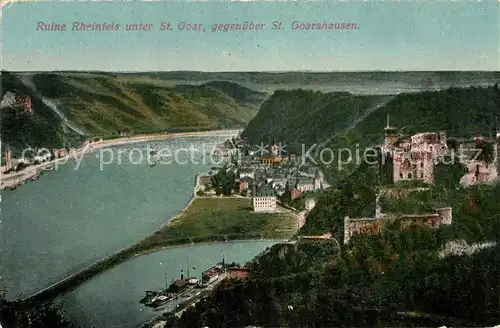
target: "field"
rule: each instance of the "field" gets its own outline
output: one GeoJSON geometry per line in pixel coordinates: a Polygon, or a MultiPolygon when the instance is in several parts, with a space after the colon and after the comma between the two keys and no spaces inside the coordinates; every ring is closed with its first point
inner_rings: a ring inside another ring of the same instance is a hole
{"type": "Polygon", "coordinates": [[[251,200],[246,198],[232,198],[196,198],[184,212],[175,218],[163,229],[137,245],[138,250],[143,251],[165,246],[198,242],[204,242],[241,239],[287,239],[295,233],[297,226],[297,219],[291,212],[277,213],[252,213],[251,200]]]}

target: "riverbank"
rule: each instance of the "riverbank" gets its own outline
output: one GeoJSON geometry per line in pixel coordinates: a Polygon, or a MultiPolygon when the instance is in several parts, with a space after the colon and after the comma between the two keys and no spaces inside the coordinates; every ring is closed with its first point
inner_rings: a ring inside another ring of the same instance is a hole
{"type": "Polygon", "coordinates": [[[257,213],[253,212],[250,198],[220,197],[194,197],[180,213],[167,222],[164,228],[136,245],[137,252],[160,247],[174,243],[190,243],[194,239],[205,241],[220,240],[251,239],[287,239],[293,236],[297,230],[297,219],[293,213],[286,211],[274,213],[257,213]]]}
{"type": "Polygon", "coordinates": [[[122,137],[114,139],[108,139],[93,143],[91,145],[93,149],[98,149],[102,148],[133,143],[156,141],[179,137],[233,137],[238,135],[242,130],[235,129],[231,130],[223,130],[201,131],[188,132],[168,133],[161,133],[147,134],[128,137],[122,137]]]}
{"type": "MultiPolygon", "coordinates": [[[[242,240],[276,240],[281,241],[286,240],[296,233],[296,219],[291,213],[253,213],[251,209],[251,200],[247,198],[225,198],[221,197],[199,198],[194,196],[177,215],[167,221],[155,231],[132,245],[116,252],[25,299],[24,303],[28,306],[44,303],[73,289],[91,279],[114,267],[138,256],[173,247],[178,247],[205,243],[228,242],[242,240]],[[282,229],[285,225],[288,229],[282,229]]],[[[196,180],[199,185],[199,174],[196,180]]]]}
{"type": "Polygon", "coordinates": [[[211,131],[190,132],[168,133],[157,133],[149,135],[142,135],[130,137],[124,137],[99,141],[91,143],[87,143],[81,148],[70,154],[50,161],[35,165],[30,165],[21,171],[10,174],[4,174],[7,166],[0,166],[0,190],[5,189],[12,189],[27,182],[34,177],[43,172],[50,167],[55,166],[56,170],[58,164],[63,164],[70,160],[83,156],[89,151],[121,145],[163,140],[180,137],[212,137],[216,136],[225,137],[232,137],[238,135],[242,130],[215,130],[211,131]]]}
{"type": "Polygon", "coordinates": [[[66,162],[70,159],[79,157],[86,153],[91,148],[91,144],[87,143],[81,148],[72,153],[62,157],[49,161],[35,165],[31,165],[27,167],[21,171],[10,174],[4,174],[6,167],[4,166],[0,167],[0,190],[14,188],[25,183],[37,175],[42,173],[47,170],[52,169],[57,169],[57,165],[62,162],[66,162]]]}
{"type": "Polygon", "coordinates": [[[133,259],[159,251],[177,248],[208,244],[227,243],[259,241],[265,241],[288,242],[288,240],[278,239],[268,239],[250,238],[253,236],[235,236],[241,239],[234,239],[224,238],[220,236],[214,236],[211,238],[192,238],[190,243],[181,243],[164,246],[159,246],[155,248],[145,249],[136,252],[133,247],[111,255],[88,267],[76,273],[53,285],[48,287],[41,291],[22,301],[23,306],[28,309],[51,301],[57,297],[70,291],[105,272],[110,269],[133,259]]]}

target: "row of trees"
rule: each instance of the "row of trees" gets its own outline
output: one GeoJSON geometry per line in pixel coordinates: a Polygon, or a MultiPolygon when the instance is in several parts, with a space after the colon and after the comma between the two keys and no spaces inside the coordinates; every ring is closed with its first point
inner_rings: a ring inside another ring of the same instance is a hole
{"type": "Polygon", "coordinates": [[[228,166],[230,165],[226,164],[215,174],[211,178],[211,183],[217,195],[223,195],[227,196],[231,195],[235,187],[235,183],[236,175],[233,169],[228,166]]]}

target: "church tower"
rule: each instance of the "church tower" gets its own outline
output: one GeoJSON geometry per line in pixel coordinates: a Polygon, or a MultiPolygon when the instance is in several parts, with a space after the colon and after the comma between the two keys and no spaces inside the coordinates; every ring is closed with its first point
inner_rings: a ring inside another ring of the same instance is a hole
{"type": "Polygon", "coordinates": [[[317,190],[322,189],[321,177],[319,171],[319,169],[317,169],[315,173],[315,175],[313,181],[314,186],[314,190],[317,190]]]}
{"type": "Polygon", "coordinates": [[[384,144],[386,149],[391,150],[393,149],[396,142],[398,138],[397,133],[397,128],[395,127],[391,127],[390,124],[389,118],[389,114],[387,114],[387,123],[385,128],[384,129],[385,138],[385,142],[384,144]]]}
{"type": "Polygon", "coordinates": [[[271,152],[272,156],[278,156],[278,146],[276,145],[276,141],[274,137],[272,143],[271,148],[271,152]]]}

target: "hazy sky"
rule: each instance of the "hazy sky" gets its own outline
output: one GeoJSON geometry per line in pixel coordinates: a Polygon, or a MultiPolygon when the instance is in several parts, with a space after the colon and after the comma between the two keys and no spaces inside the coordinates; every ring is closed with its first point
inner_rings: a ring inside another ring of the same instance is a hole
{"type": "Polygon", "coordinates": [[[499,2],[449,3],[327,2],[225,2],[34,2],[14,3],[3,8],[2,27],[2,70],[106,70],[147,71],[162,70],[247,71],[315,70],[320,71],[387,70],[499,70],[500,28],[500,6],[499,2]],[[293,21],[310,22],[344,22],[358,24],[357,30],[292,30],[293,21]],[[221,23],[241,23],[245,21],[265,24],[264,30],[257,31],[211,32],[211,25],[221,23]],[[120,31],[71,31],[72,25],[76,21],[91,24],[120,23],[120,31]],[[37,22],[67,24],[69,31],[36,31],[37,22]],[[207,32],[187,31],[176,31],[178,22],[202,23],[207,32]],[[124,31],[127,23],[153,23],[152,31],[124,31]],[[157,31],[162,21],[171,23],[174,31],[157,31]],[[282,30],[271,30],[273,20],[282,22],[282,30]]]}

